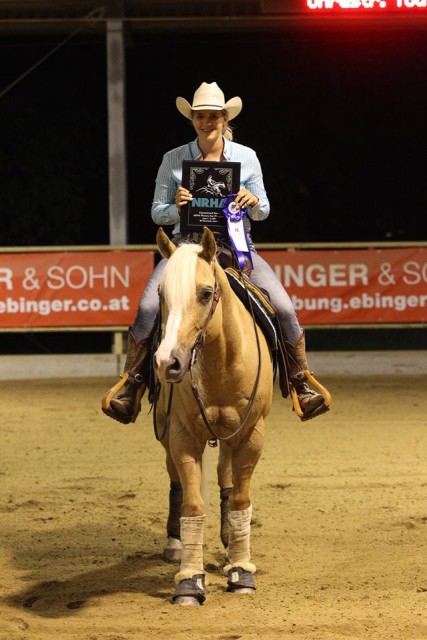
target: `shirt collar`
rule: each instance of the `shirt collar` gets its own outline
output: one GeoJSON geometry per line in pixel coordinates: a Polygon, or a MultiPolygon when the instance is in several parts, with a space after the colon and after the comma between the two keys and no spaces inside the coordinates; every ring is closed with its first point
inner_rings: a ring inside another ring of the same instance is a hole
{"type": "MultiPolygon", "coordinates": [[[[194,160],[199,161],[203,160],[201,152],[198,146],[197,138],[192,142],[190,144],[191,152],[194,160]]],[[[231,141],[223,137],[224,143],[224,155],[225,161],[231,161],[232,146],[231,141]]]]}

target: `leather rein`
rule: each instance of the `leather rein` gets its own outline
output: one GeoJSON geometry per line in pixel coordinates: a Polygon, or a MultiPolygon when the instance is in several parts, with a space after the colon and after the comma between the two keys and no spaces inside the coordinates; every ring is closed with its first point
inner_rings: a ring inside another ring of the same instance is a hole
{"type": "MultiPolygon", "coordinates": [[[[191,388],[199,409],[201,416],[206,427],[211,436],[209,440],[209,445],[214,447],[217,446],[217,441],[227,441],[236,436],[242,430],[246,423],[252,410],[259,384],[261,369],[261,349],[251,297],[245,285],[250,310],[253,322],[257,346],[258,356],[258,368],[253,388],[249,400],[245,414],[238,428],[232,433],[224,437],[218,435],[214,430],[207,415],[206,409],[200,396],[198,387],[193,375],[193,367],[196,362],[198,354],[204,343],[209,323],[212,318],[218,303],[221,293],[217,278],[216,268],[214,266],[214,293],[211,306],[203,326],[197,336],[194,344],[191,350],[191,356],[188,368],[191,381],[191,388]]],[[[173,391],[175,383],[171,383],[167,409],[164,420],[162,433],[159,435],[156,416],[158,393],[156,393],[153,410],[153,418],[155,435],[157,440],[162,441],[166,434],[169,426],[172,405],[173,391]]],[[[160,389],[160,383],[158,385],[160,389]]]]}

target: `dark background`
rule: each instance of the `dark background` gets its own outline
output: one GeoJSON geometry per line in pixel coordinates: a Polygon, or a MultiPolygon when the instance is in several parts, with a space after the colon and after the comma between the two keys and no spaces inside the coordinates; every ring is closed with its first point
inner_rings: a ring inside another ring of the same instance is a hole
{"type": "MultiPolygon", "coordinates": [[[[129,34],[127,52],[127,129],[129,185],[129,243],[153,243],[156,229],[149,216],[155,177],[163,153],[196,137],[189,123],[176,111],[175,98],[179,94],[191,102],[194,91],[203,81],[219,83],[227,99],[240,94],[245,106],[235,122],[235,140],[257,150],[272,208],[269,220],[253,226],[254,241],[274,242],[425,240],[427,236],[427,91],[425,81],[427,66],[427,39],[423,32],[358,31],[347,28],[332,32],[248,34],[129,34]]],[[[0,244],[6,246],[108,244],[108,176],[105,37],[81,32],[0,99],[1,144],[0,151],[0,244]]],[[[312,348],[416,348],[426,343],[424,330],[375,331],[311,331],[309,343],[312,348]]],[[[3,38],[0,47],[0,92],[62,40],[58,35],[39,37],[21,35],[3,38]]],[[[110,333],[89,335],[42,335],[0,336],[2,351],[108,351],[110,333]]]]}

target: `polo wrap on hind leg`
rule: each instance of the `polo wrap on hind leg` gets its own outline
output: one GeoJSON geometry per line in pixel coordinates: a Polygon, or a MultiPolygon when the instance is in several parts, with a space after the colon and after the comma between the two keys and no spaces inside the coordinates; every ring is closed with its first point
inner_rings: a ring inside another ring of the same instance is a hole
{"type": "Polygon", "coordinates": [[[229,525],[228,521],[229,505],[228,507],[230,493],[232,492],[232,487],[228,488],[224,488],[220,490],[220,537],[225,549],[228,547],[229,541],[229,525]]]}
{"type": "Polygon", "coordinates": [[[180,517],[182,505],[182,486],[180,482],[171,481],[170,485],[169,500],[169,512],[167,524],[167,536],[180,540],[180,517]]]}
{"type": "Polygon", "coordinates": [[[180,534],[182,546],[181,564],[179,573],[174,577],[177,584],[181,581],[186,579],[190,579],[196,575],[204,574],[203,557],[203,546],[204,526],[206,515],[201,516],[187,517],[180,517],[180,534]]]}
{"type": "Polygon", "coordinates": [[[229,527],[229,543],[227,551],[229,562],[224,569],[225,574],[232,568],[239,567],[250,573],[256,573],[256,566],[250,562],[251,555],[250,552],[250,532],[252,513],[252,505],[246,509],[238,511],[229,511],[228,517],[229,527]]]}

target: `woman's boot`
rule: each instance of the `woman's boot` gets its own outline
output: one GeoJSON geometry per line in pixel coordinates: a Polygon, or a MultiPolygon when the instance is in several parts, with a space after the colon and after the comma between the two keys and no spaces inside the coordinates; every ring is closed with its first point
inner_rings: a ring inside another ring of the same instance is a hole
{"type": "Polygon", "coordinates": [[[295,346],[286,341],[286,350],[288,355],[289,373],[289,378],[294,409],[302,421],[308,420],[328,411],[331,398],[329,392],[319,383],[315,379],[310,373],[306,355],[304,331],[295,346]],[[310,389],[307,382],[310,381],[323,392],[319,393],[310,389]]]}
{"type": "Polygon", "coordinates": [[[145,338],[138,342],[137,341],[131,329],[129,329],[128,336],[127,355],[124,369],[124,373],[119,382],[106,393],[102,400],[102,411],[110,417],[124,424],[135,421],[141,409],[141,401],[147,386],[147,372],[149,372],[150,349],[151,343],[151,336],[145,338]]]}

